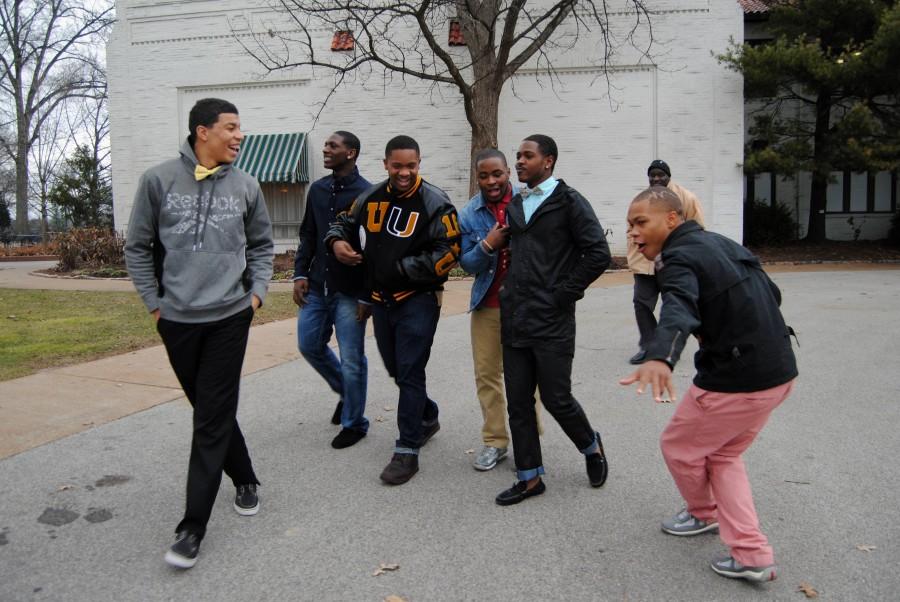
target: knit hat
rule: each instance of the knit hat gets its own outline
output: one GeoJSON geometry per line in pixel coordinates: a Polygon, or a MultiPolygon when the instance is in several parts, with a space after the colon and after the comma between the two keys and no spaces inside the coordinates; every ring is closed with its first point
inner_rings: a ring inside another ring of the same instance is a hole
{"type": "Polygon", "coordinates": [[[659,159],[655,159],[649,166],[647,171],[648,175],[652,169],[659,169],[663,171],[667,176],[671,177],[671,173],[670,169],[668,165],[665,161],[659,159]]]}

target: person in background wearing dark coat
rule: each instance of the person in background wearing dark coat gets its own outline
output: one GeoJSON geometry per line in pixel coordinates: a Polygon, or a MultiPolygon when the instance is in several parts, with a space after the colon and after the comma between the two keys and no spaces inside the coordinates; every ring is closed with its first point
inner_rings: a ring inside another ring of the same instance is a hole
{"type": "Polygon", "coordinates": [[[671,373],[690,334],[700,341],[695,358],[696,376],[660,439],[664,458],[687,507],[662,523],[662,531],[677,536],[692,536],[718,529],[723,542],[730,548],[730,555],[713,561],[710,566],[718,575],[755,581],[775,580],[774,552],[761,532],[742,456],[765,425],[772,411],[789,395],[798,372],[790,341],[790,330],[780,313],[781,292],[763,271],[757,258],[743,247],[720,235],[705,231],[696,221],[685,221],[681,200],[670,190],[659,185],[641,192],[632,202],[628,214],[631,240],[645,257],[654,259],[663,301],[660,319],[652,340],[648,342],[646,362],[619,383],[627,385],[637,382],[639,395],[650,383],[655,401],[660,402],[664,391],[675,398],[671,373]]]}
{"type": "Polygon", "coordinates": [[[546,135],[531,135],[524,140],[517,151],[516,168],[518,180],[526,185],[511,201],[507,213],[510,237],[511,263],[500,295],[503,360],[510,428],[518,481],[496,497],[496,503],[503,505],[515,504],[546,491],[541,477],[544,473],[534,395],[537,386],[543,405],[585,457],[590,485],[600,488],[607,480],[608,466],[600,435],[590,424],[581,406],[571,393],[571,373],[575,344],[575,303],[584,296],[584,291],[610,264],[610,254],[604,231],[588,201],[564,182],[553,177],[558,155],[556,142],[546,135]]]}
{"type": "Polygon", "coordinates": [[[358,137],[347,131],[337,131],[326,140],[323,151],[324,167],[333,173],[312,183],[308,192],[305,216],[300,229],[300,241],[295,257],[293,300],[300,308],[298,319],[298,343],[301,354],[339,397],[331,422],[343,426],[330,445],[338,449],[350,447],[366,436],[369,424],[364,415],[367,389],[367,361],[364,348],[367,311],[357,300],[363,289],[363,272],[361,267],[345,265],[337,261],[324,244],[325,235],[338,214],[348,210],[355,198],[370,187],[370,183],[360,175],[356,165],[361,147],[358,137]],[[328,345],[334,331],[340,354],[340,361],[328,345]]]}

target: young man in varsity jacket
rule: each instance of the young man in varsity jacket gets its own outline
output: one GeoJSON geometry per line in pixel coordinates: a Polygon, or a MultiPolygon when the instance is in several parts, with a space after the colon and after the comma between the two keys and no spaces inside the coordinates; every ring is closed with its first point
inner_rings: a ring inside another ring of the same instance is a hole
{"type": "Polygon", "coordinates": [[[417,142],[409,136],[395,136],[386,146],[384,164],[389,178],[359,196],[349,211],[340,215],[325,237],[325,243],[341,263],[364,266],[366,292],[362,299],[371,303],[376,342],[386,368],[399,387],[398,419],[399,435],[392,458],[379,477],[386,483],[394,486],[407,482],[418,470],[418,450],[439,430],[438,405],[427,395],[425,371],[440,313],[440,295],[451,268],[456,264],[460,251],[460,234],[456,210],[445,192],[419,177],[420,151],[417,142]]]}
{"type": "Polygon", "coordinates": [[[628,211],[629,235],[644,257],[654,260],[663,302],[659,323],[647,347],[646,361],[636,372],[619,382],[625,386],[637,382],[639,395],[649,383],[657,403],[665,392],[673,398],[672,371],[689,336],[695,335],[700,343],[695,358],[696,376],[661,436],[661,452],[687,507],[661,524],[663,532],[676,536],[692,536],[718,529],[723,542],[730,548],[730,555],[714,560],[710,566],[718,575],[755,581],[773,580],[776,576],[773,551],[759,525],[742,456],[764,426],[773,410],[789,395],[798,372],[786,325],[779,309],[781,294],[754,256],[742,246],[718,234],[705,231],[696,221],[686,221],[680,197],[668,189],[657,185],[640,193],[632,202],[628,211]]]}

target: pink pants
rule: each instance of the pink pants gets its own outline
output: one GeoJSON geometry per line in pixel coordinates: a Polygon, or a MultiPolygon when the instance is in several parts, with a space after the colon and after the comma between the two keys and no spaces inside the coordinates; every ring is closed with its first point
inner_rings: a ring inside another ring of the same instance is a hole
{"type": "Polygon", "coordinates": [[[773,551],[765,536],[761,533],[749,483],[741,455],[748,448],[767,421],[770,414],[790,393],[793,386],[793,381],[767,390],[747,393],[723,393],[707,391],[692,385],[682,400],[661,436],[661,449],[670,472],[691,514],[703,521],[718,520],[721,540],[730,548],[732,557],[744,566],[766,566],[774,563],[773,551]]]}

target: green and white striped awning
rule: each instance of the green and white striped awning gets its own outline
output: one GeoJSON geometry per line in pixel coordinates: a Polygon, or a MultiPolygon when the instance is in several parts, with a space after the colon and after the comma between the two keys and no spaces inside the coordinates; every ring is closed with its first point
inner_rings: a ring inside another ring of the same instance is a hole
{"type": "Polygon", "coordinates": [[[270,134],[246,135],[241,144],[240,152],[234,164],[237,167],[253,175],[259,182],[292,183],[309,183],[309,173],[307,163],[307,138],[305,133],[289,133],[287,134],[270,134]]]}

